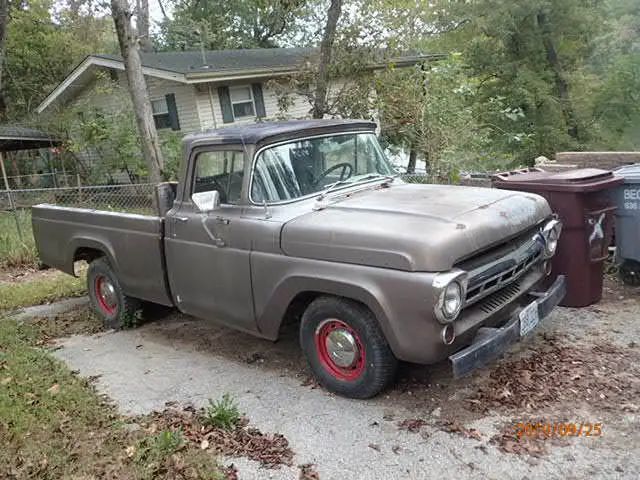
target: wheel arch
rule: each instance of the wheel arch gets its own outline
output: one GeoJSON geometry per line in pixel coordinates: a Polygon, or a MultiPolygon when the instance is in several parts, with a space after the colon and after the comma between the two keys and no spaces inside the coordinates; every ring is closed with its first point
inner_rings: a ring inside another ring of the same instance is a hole
{"type": "Polygon", "coordinates": [[[100,257],[106,257],[116,272],[117,270],[117,264],[112,249],[105,243],[95,239],[87,238],[73,238],[69,243],[68,249],[69,253],[66,257],[71,260],[67,267],[67,272],[75,275],[74,264],[77,261],[84,260],[88,263],[100,257]]]}
{"type": "Polygon", "coordinates": [[[307,306],[315,299],[322,296],[333,296],[357,302],[370,310],[380,326],[391,348],[395,351],[396,340],[389,323],[389,317],[381,301],[382,295],[373,285],[356,284],[335,278],[302,276],[292,276],[286,278],[276,286],[266,307],[258,319],[258,323],[261,333],[267,338],[274,340],[278,338],[281,326],[288,320],[302,315],[307,306]]]}

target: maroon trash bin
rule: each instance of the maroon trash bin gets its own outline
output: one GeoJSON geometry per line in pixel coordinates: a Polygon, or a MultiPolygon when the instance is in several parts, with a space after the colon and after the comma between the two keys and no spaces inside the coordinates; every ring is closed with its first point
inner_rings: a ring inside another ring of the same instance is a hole
{"type": "Polygon", "coordinates": [[[544,197],[563,222],[563,231],[552,264],[552,271],[546,282],[552,282],[559,274],[567,275],[567,293],[560,305],[570,307],[584,307],[600,301],[602,295],[603,277],[603,265],[607,257],[613,229],[616,206],[610,198],[608,190],[620,185],[625,180],[609,171],[591,168],[587,168],[557,173],[548,172],[538,169],[528,169],[496,174],[492,178],[493,188],[523,191],[538,194],[544,197]]]}

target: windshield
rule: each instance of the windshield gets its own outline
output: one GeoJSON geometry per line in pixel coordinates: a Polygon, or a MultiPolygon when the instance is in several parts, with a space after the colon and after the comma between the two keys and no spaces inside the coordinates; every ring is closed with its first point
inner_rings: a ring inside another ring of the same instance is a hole
{"type": "Polygon", "coordinates": [[[343,135],[335,135],[299,140],[268,148],[262,151],[256,159],[251,186],[251,200],[256,203],[287,201],[312,194],[321,192],[339,182],[346,185],[379,177],[388,176],[394,173],[373,132],[343,135]]]}

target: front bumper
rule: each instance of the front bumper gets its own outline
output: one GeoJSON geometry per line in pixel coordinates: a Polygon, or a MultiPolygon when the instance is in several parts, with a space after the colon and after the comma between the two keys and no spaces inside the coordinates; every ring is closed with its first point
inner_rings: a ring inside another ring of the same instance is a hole
{"type": "MultiPolygon", "coordinates": [[[[463,376],[497,358],[512,345],[520,340],[520,321],[518,312],[515,312],[503,327],[495,328],[483,327],[479,329],[471,345],[448,357],[452,364],[453,372],[455,378],[463,376]]],[[[546,317],[558,304],[566,294],[566,276],[560,275],[546,292],[530,294],[538,298],[534,301],[538,304],[538,314],[540,320],[546,317]]]]}

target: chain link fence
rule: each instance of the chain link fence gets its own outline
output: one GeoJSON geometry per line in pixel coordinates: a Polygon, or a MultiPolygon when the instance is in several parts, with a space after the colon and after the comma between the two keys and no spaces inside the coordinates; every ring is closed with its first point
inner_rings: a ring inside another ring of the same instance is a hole
{"type": "Polygon", "coordinates": [[[154,210],[153,196],[155,184],[128,184],[126,185],[90,186],[59,188],[26,189],[5,191],[0,191],[0,210],[9,211],[20,209],[27,209],[40,203],[45,203],[63,206],[112,211],[121,211],[135,213],[153,214],[154,210]]]}

